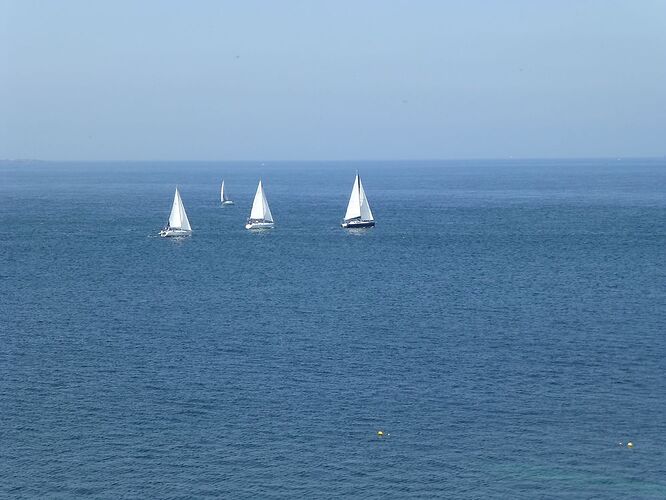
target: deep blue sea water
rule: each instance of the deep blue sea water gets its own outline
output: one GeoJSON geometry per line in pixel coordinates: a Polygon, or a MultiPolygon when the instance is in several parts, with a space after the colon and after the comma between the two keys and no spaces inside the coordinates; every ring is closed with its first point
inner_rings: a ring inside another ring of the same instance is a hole
{"type": "Polygon", "coordinates": [[[359,163],[4,163],[0,165],[0,446],[0,497],[199,498],[416,498],[666,498],[666,160],[654,160],[506,161],[359,163]],[[374,229],[350,233],[339,227],[357,167],[378,223],[374,229]],[[242,228],[260,175],[277,224],[275,230],[254,234],[242,228]],[[172,240],[155,237],[167,218],[177,183],[195,233],[188,239],[172,240]],[[219,207],[218,188],[223,176],[236,206],[219,207]]]}

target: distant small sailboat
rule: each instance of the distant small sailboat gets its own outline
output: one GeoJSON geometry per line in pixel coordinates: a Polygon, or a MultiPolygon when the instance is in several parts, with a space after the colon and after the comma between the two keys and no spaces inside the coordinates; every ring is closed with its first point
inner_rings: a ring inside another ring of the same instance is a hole
{"type": "Polygon", "coordinates": [[[261,180],[260,179],[256,192],[250,216],[245,227],[247,229],[262,229],[273,228],[274,224],[271,212],[266,198],[263,189],[261,180]]]}
{"type": "Polygon", "coordinates": [[[367,199],[363,187],[359,174],[357,171],[350,198],[345,216],[341,226],[344,228],[362,228],[373,227],[375,224],[373,216],[367,199]]]}
{"type": "Polygon", "coordinates": [[[233,201],[229,199],[225,191],[225,183],[223,179],[222,181],[220,191],[220,197],[222,205],[233,205],[234,203],[233,201]]]}
{"type": "Polygon", "coordinates": [[[158,233],[163,237],[169,237],[186,236],[190,235],[192,231],[178,188],[176,188],[171,212],[166,226],[158,233]]]}

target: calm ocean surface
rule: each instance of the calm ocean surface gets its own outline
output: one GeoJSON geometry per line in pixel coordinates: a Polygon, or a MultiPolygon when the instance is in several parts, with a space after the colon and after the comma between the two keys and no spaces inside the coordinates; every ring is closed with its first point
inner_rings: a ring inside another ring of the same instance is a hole
{"type": "Polygon", "coordinates": [[[474,498],[666,498],[666,160],[368,163],[0,163],[0,405],[0,497],[69,497],[384,498],[437,497],[474,498]],[[345,232],[339,226],[358,167],[378,226],[364,232],[345,232]],[[260,174],[277,224],[273,231],[253,234],[243,228],[260,174]],[[155,237],[167,219],[177,183],[195,233],[190,239],[172,240],[155,237]],[[219,183],[224,176],[235,207],[219,207],[219,183]],[[634,450],[617,444],[634,441],[634,450]]]}

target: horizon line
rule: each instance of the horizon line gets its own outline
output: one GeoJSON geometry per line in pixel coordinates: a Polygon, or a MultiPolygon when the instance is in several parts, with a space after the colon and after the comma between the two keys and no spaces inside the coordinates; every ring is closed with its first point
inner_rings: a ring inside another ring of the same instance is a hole
{"type": "Polygon", "coordinates": [[[666,159],[666,154],[661,155],[631,156],[573,156],[551,157],[526,156],[516,157],[512,156],[504,157],[473,157],[439,158],[359,159],[222,159],[87,159],[51,159],[29,158],[0,158],[0,162],[33,163],[180,163],[184,162],[195,163],[324,163],[347,163],[351,162],[370,163],[424,162],[489,161],[535,161],[584,160],[612,160],[616,161],[627,160],[651,160],[666,159]]]}

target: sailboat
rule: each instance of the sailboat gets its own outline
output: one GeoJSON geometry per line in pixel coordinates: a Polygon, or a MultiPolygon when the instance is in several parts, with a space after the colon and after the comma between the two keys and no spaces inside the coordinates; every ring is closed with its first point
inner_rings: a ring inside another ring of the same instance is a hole
{"type": "Polygon", "coordinates": [[[373,216],[367,199],[363,187],[359,174],[357,171],[350,198],[345,216],[341,226],[344,228],[362,228],[373,227],[375,224],[373,216]]]}
{"type": "Polygon", "coordinates": [[[225,190],[225,183],[223,179],[222,182],[220,190],[220,197],[222,205],[233,205],[234,203],[233,201],[228,198],[226,193],[225,190]]]}
{"type": "Polygon", "coordinates": [[[191,228],[178,188],[176,188],[171,212],[167,224],[160,232],[160,236],[165,237],[187,236],[191,234],[191,228]]]}
{"type": "Polygon", "coordinates": [[[247,229],[262,229],[273,228],[274,224],[271,212],[266,198],[263,189],[261,180],[260,179],[256,192],[250,216],[245,227],[247,229]]]}

